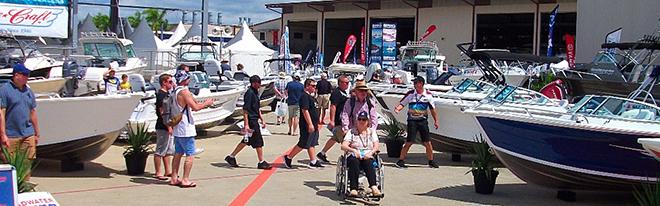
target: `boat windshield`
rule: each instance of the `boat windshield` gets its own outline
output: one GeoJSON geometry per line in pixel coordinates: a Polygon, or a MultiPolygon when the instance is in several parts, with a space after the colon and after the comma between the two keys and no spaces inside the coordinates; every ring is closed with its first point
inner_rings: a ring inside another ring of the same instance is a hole
{"type": "Polygon", "coordinates": [[[404,50],[403,61],[411,61],[424,62],[428,62],[435,61],[435,57],[437,52],[432,48],[416,47],[411,47],[413,48],[408,48],[404,50]]]}
{"type": "Polygon", "coordinates": [[[463,93],[467,91],[474,92],[481,91],[485,91],[487,92],[492,90],[496,88],[489,84],[481,82],[476,81],[472,79],[467,78],[452,88],[452,90],[458,93],[463,93]]]}
{"type": "Polygon", "coordinates": [[[216,55],[212,52],[203,52],[205,53],[199,52],[186,52],[181,55],[181,59],[182,59],[185,61],[203,61],[209,59],[216,59],[215,56],[216,55]]]}
{"type": "Polygon", "coordinates": [[[616,117],[626,119],[660,121],[660,109],[652,105],[617,97],[610,97],[595,96],[591,97],[584,97],[577,105],[581,105],[576,113],[599,116],[610,117],[616,117]]]}
{"type": "Polygon", "coordinates": [[[93,56],[97,58],[106,60],[109,59],[119,59],[123,58],[121,50],[119,44],[115,43],[85,43],[83,44],[84,50],[84,54],[93,56]]]}
{"type": "Polygon", "coordinates": [[[134,49],[132,45],[127,45],[126,47],[125,45],[127,56],[130,58],[135,58],[136,56],[134,49]]]}

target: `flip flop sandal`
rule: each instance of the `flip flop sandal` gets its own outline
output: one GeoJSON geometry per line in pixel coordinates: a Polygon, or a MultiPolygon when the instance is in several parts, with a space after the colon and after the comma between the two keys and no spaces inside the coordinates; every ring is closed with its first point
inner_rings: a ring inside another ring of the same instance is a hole
{"type": "Polygon", "coordinates": [[[153,176],[153,178],[160,180],[168,180],[169,178],[165,176],[153,176]]]}
{"type": "Polygon", "coordinates": [[[171,186],[181,186],[181,181],[176,182],[178,183],[171,184],[173,183],[167,183],[171,186]]]}
{"type": "Polygon", "coordinates": [[[196,183],[192,182],[191,183],[186,185],[182,184],[179,184],[179,187],[182,188],[192,188],[196,187],[196,183]]]}

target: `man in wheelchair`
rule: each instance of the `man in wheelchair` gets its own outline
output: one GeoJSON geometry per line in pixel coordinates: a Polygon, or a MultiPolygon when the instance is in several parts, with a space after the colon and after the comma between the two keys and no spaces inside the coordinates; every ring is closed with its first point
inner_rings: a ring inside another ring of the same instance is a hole
{"type": "Polygon", "coordinates": [[[369,128],[369,114],[364,111],[358,114],[358,121],[355,128],[351,129],[346,135],[342,144],[341,149],[346,152],[346,163],[348,167],[348,179],[350,191],[349,195],[354,197],[358,195],[358,182],[360,170],[364,171],[366,175],[373,196],[380,196],[382,195],[377,185],[376,172],[372,162],[376,153],[379,149],[379,142],[376,130],[369,128]]]}

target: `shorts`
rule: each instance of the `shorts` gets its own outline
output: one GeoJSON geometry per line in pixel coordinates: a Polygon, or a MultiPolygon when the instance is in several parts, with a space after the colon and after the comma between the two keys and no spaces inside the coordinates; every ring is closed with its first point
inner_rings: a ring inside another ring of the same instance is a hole
{"type": "Polygon", "coordinates": [[[407,123],[407,142],[412,142],[416,139],[415,137],[417,136],[417,132],[419,132],[420,136],[422,142],[426,142],[430,141],[429,133],[428,122],[425,118],[424,120],[408,120],[407,123]]]}
{"type": "Polygon", "coordinates": [[[297,146],[304,149],[308,149],[314,147],[318,145],[319,134],[318,130],[313,131],[315,132],[310,133],[305,129],[306,130],[301,130],[300,135],[299,142],[298,140],[297,146]]]}
{"type": "Polygon", "coordinates": [[[184,154],[187,156],[193,156],[195,152],[196,148],[195,147],[195,142],[194,137],[176,137],[175,135],[174,139],[175,147],[175,153],[178,154],[184,154]]]}
{"type": "Polygon", "coordinates": [[[154,154],[155,155],[163,157],[163,156],[172,155],[175,153],[174,143],[174,139],[173,136],[169,135],[167,131],[168,130],[156,129],[156,148],[154,154]]]}
{"type": "MultiPolygon", "coordinates": [[[[247,145],[251,146],[253,148],[259,148],[264,146],[263,138],[261,132],[261,126],[258,121],[257,119],[250,119],[248,122],[249,127],[253,130],[252,136],[248,139],[247,145]]],[[[241,138],[241,142],[246,143],[242,141],[242,139],[241,138]]]]}
{"type": "Polygon", "coordinates": [[[318,95],[317,100],[319,110],[320,109],[328,109],[330,105],[330,94],[325,94],[321,95],[318,95]]]}
{"type": "Polygon", "coordinates": [[[332,131],[332,135],[331,139],[333,139],[335,141],[340,144],[343,143],[344,138],[346,133],[341,129],[341,126],[337,127],[335,127],[332,131]]]}
{"type": "Polygon", "coordinates": [[[289,104],[288,109],[289,118],[298,117],[300,117],[300,109],[299,105],[290,105],[289,104]]]}
{"type": "Polygon", "coordinates": [[[23,137],[15,138],[11,137],[7,139],[9,139],[10,148],[9,146],[8,151],[11,155],[15,153],[17,149],[17,145],[21,144],[20,148],[22,149],[26,149],[27,150],[28,160],[32,160],[36,159],[36,137],[34,136],[30,136],[28,137],[23,137]]]}

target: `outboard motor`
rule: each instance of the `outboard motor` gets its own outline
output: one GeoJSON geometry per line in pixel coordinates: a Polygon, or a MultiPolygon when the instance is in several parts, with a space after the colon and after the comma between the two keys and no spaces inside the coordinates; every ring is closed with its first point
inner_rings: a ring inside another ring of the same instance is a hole
{"type": "Polygon", "coordinates": [[[128,80],[131,85],[132,88],[131,89],[132,92],[141,92],[139,91],[145,92],[146,90],[146,82],[144,78],[141,74],[129,74],[128,76],[128,80]]]}
{"type": "Polygon", "coordinates": [[[78,88],[78,76],[79,68],[80,68],[76,61],[73,61],[70,60],[63,62],[62,69],[62,75],[66,80],[65,86],[64,89],[62,96],[69,97],[74,96],[76,88],[77,90],[78,88]]]}
{"type": "Polygon", "coordinates": [[[549,98],[554,99],[564,99],[566,96],[566,91],[565,89],[562,85],[563,81],[561,79],[557,79],[557,80],[551,82],[545,86],[540,90],[540,94],[541,93],[549,98]]]}

